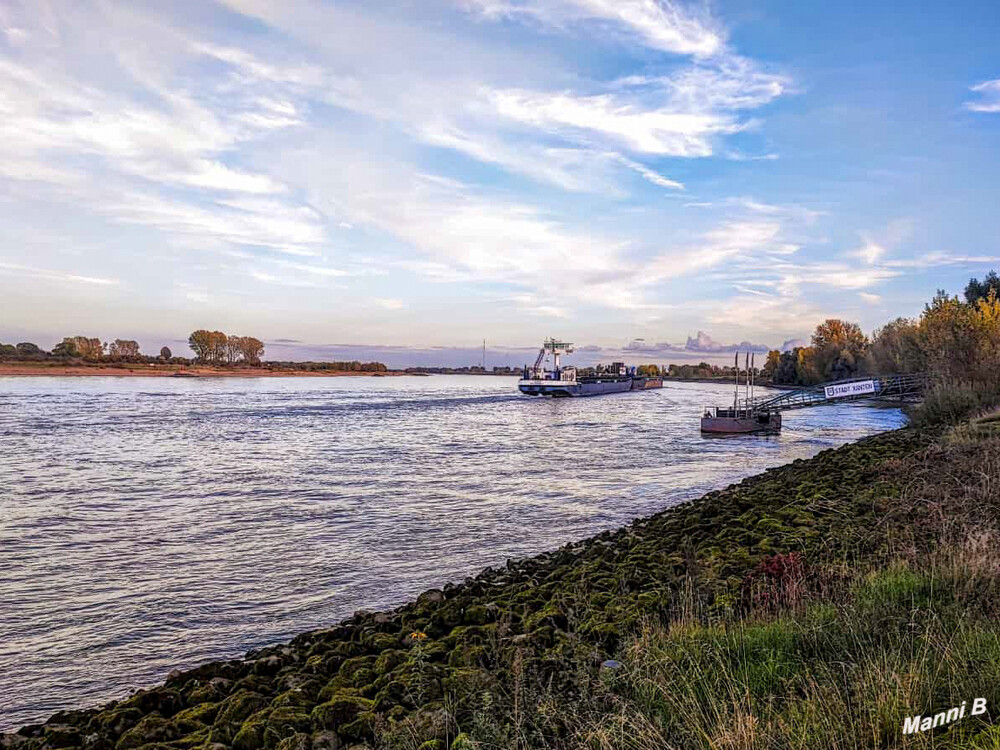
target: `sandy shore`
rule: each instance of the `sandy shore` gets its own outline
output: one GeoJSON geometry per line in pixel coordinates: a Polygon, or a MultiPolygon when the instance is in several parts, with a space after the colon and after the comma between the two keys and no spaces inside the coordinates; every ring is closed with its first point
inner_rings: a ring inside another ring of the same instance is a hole
{"type": "Polygon", "coordinates": [[[289,377],[371,377],[408,375],[407,373],[395,371],[384,372],[322,371],[293,370],[260,368],[232,369],[194,366],[190,367],[174,365],[145,365],[141,364],[117,366],[58,365],[21,363],[0,363],[0,376],[82,376],[147,377],[289,377]]]}

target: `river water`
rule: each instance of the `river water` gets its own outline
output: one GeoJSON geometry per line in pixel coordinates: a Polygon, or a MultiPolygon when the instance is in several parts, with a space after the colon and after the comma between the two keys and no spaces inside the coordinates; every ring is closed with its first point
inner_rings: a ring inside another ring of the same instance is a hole
{"type": "Polygon", "coordinates": [[[223,379],[125,378],[5,378],[0,381],[0,730],[42,720],[58,709],[89,706],[162,681],[170,670],[235,655],[337,621],[357,610],[397,606],[425,589],[628,522],[780,464],[904,423],[900,411],[846,405],[821,407],[786,414],[780,437],[704,438],[697,429],[702,406],[732,400],[731,385],[675,382],[660,390],[583,399],[545,400],[519,396],[512,377],[436,376],[432,377],[223,379]]]}

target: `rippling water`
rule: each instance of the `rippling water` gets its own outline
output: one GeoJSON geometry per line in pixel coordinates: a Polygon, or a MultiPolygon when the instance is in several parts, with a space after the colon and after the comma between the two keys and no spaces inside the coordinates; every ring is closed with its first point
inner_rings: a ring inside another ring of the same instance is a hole
{"type": "Polygon", "coordinates": [[[729,400],[729,386],[680,382],[656,391],[585,399],[539,400],[517,395],[511,378],[439,376],[428,378],[169,379],[165,378],[4,378],[0,388],[0,730],[44,719],[58,709],[91,705],[161,681],[170,670],[245,652],[339,620],[356,610],[396,606],[426,588],[611,528],[760,471],[903,423],[900,411],[844,405],[788,413],[780,437],[702,438],[697,427],[702,405],[729,400]]]}

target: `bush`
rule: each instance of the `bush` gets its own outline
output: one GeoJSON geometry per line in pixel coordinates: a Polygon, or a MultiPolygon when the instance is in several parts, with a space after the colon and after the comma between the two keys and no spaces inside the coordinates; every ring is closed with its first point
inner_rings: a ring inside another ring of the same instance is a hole
{"type": "Polygon", "coordinates": [[[910,421],[916,426],[927,427],[938,425],[953,425],[994,407],[1000,402],[1000,387],[994,384],[938,380],[927,389],[921,402],[909,411],[910,421]]]}

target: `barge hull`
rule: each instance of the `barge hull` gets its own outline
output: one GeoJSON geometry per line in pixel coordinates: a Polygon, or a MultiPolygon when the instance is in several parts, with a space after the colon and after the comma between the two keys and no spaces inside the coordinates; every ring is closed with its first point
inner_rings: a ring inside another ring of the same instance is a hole
{"type": "Polygon", "coordinates": [[[578,381],[522,381],[519,385],[519,389],[523,394],[557,397],[583,397],[623,392],[632,390],[632,378],[614,380],[578,381]]]}
{"type": "Polygon", "coordinates": [[[745,418],[704,416],[701,420],[701,431],[706,433],[723,434],[775,433],[781,431],[781,414],[769,414],[745,418]]]}

